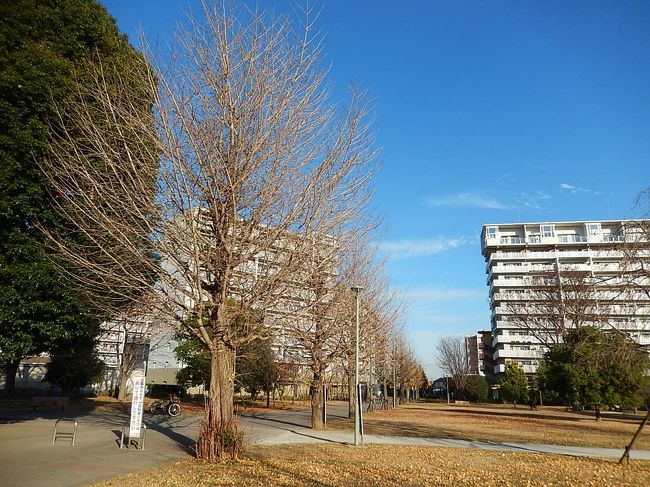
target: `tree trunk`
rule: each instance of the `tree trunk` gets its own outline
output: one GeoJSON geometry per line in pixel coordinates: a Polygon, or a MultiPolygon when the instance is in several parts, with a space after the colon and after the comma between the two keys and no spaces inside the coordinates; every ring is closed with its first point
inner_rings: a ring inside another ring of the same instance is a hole
{"type": "Polygon", "coordinates": [[[120,401],[124,401],[127,395],[127,391],[128,371],[126,368],[121,366],[119,373],[119,383],[118,394],[117,399],[120,401]]]}
{"type": "Polygon", "coordinates": [[[4,364],[4,368],[6,376],[5,381],[5,394],[10,395],[15,392],[16,376],[18,368],[20,363],[20,359],[16,359],[18,360],[9,361],[4,364]]]}
{"type": "Polygon", "coordinates": [[[324,400],[323,395],[323,374],[319,371],[314,373],[311,386],[312,386],[312,392],[311,407],[312,411],[311,418],[311,427],[315,430],[320,430],[324,428],[323,418],[322,416],[324,400]]]}
{"type": "Polygon", "coordinates": [[[266,408],[268,409],[270,406],[270,389],[267,388],[266,393],[266,408]]]}
{"type": "Polygon", "coordinates": [[[205,418],[201,425],[196,449],[197,457],[205,460],[216,461],[226,457],[237,458],[242,449],[243,434],[238,431],[237,424],[234,414],[234,377],[235,351],[227,346],[222,342],[218,342],[211,352],[211,376],[206,405],[206,411],[205,418]]]}
{"type": "Polygon", "coordinates": [[[598,421],[602,419],[600,406],[595,406],[595,420],[598,421]]]}
{"type": "Polygon", "coordinates": [[[356,397],[356,390],[353,378],[354,377],[348,376],[348,418],[352,418],[354,416],[356,397]]]}

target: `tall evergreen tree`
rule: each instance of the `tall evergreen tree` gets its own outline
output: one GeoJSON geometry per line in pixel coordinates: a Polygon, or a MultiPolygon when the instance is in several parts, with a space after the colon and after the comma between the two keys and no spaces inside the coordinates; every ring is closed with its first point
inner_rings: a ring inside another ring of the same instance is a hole
{"type": "MultiPolygon", "coordinates": [[[[91,59],[99,60],[109,70],[143,63],[103,6],[92,0],[17,0],[0,4],[0,171],[0,362],[6,371],[6,392],[14,389],[16,372],[20,359],[29,355],[66,349],[66,344],[79,343],[80,338],[91,340],[98,333],[100,317],[93,313],[93,299],[85,293],[71,291],[64,278],[56,272],[46,254],[43,234],[36,227],[37,223],[55,231],[62,223],[52,209],[50,192],[37,162],[48,156],[49,132],[65,114],[54,108],[64,106],[83,85],[85,68],[91,59]]],[[[133,79],[134,88],[140,82],[133,79]]]]}
{"type": "Polygon", "coordinates": [[[585,406],[593,408],[596,414],[596,419],[600,419],[600,410],[603,405],[636,408],[643,404],[643,392],[648,380],[645,373],[650,365],[648,354],[623,333],[613,330],[609,332],[590,326],[568,331],[564,336],[564,342],[555,346],[545,354],[544,361],[538,371],[538,379],[547,397],[569,404],[573,402],[578,402],[585,406]]]}

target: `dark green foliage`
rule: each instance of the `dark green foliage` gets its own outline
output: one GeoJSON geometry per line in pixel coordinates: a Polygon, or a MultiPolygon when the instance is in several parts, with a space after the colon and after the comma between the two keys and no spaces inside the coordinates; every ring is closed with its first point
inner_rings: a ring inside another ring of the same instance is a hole
{"type": "Polygon", "coordinates": [[[211,362],[209,353],[205,348],[197,339],[182,339],[174,351],[176,357],[178,361],[186,365],[176,373],[176,377],[177,383],[183,386],[187,385],[194,386],[203,385],[208,386],[210,382],[211,362]]]}
{"type": "MultiPolygon", "coordinates": [[[[276,357],[269,340],[256,339],[238,350],[236,361],[236,390],[245,389],[254,399],[260,391],[266,392],[267,398],[277,385],[281,375],[281,371],[276,362],[276,357]]],[[[181,340],[175,350],[175,354],[178,360],[186,365],[176,374],[177,382],[182,385],[190,385],[194,386],[203,384],[207,387],[210,383],[211,363],[209,352],[195,339],[186,338],[181,340]]]]}
{"type": "Polygon", "coordinates": [[[522,368],[516,363],[511,362],[506,364],[505,371],[499,376],[500,392],[503,399],[516,405],[518,403],[524,403],[528,401],[528,395],[527,378],[522,368]]]}
{"type": "Polygon", "coordinates": [[[623,333],[614,331],[606,333],[597,328],[587,326],[567,332],[564,336],[564,341],[547,352],[538,373],[538,380],[546,396],[567,404],[578,402],[585,406],[595,409],[598,416],[601,406],[636,408],[643,404],[644,399],[643,392],[648,380],[643,373],[650,367],[650,361],[646,353],[623,333]]]}
{"type": "Polygon", "coordinates": [[[73,341],[62,344],[60,352],[54,350],[45,378],[47,382],[61,386],[64,395],[79,395],[80,390],[85,386],[100,381],[106,365],[99,359],[92,336],[78,336],[73,341]]]}
{"type": "Polygon", "coordinates": [[[238,377],[237,381],[250,393],[252,397],[256,397],[258,392],[262,391],[266,394],[268,407],[270,395],[277,385],[280,379],[281,373],[276,361],[276,357],[269,341],[267,340],[256,339],[241,349],[237,359],[237,371],[238,377]]]}
{"type": "Polygon", "coordinates": [[[465,388],[463,395],[466,400],[477,402],[486,402],[488,398],[489,387],[485,377],[478,375],[471,375],[467,377],[465,388]]]}
{"type": "MultiPolygon", "coordinates": [[[[37,221],[53,230],[62,224],[53,209],[47,184],[37,162],[48,155],[50,125],[57,119],[56,105],[63,106],[71,100],[77,83],[83,84],[85,67],[91,58],[99,58],[107,67],[141,60],[121,34],[103,6],[92,0],[14,0],[0,3],[0,152],[0,362],[15,362],[26,356],[61,349],[64,343],[72,343],[75,337],[88,338],[101,318],[93,312],[93,300],[70,289],[69,283],[55,272],[45,254],[43,237],[35,227],[37,221]]],[[[13,384],[8,377],[8,391],[13,384]]]]}

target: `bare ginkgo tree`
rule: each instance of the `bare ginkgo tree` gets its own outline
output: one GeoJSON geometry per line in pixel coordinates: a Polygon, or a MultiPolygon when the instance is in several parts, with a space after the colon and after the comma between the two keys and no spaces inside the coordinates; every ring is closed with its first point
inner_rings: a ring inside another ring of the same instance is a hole
{"type": "Polygon", "coordinates": [[[464,337],[456,336],[451,337],[445,337],[439,340],[436,346],[437,363],[444,373],[451,377],[457,390],[464,390],[467,383],[467,378],[471,372],[470,363],[467,356],[467,350],[464,337]]]}
{"type": "Polygon", "coordinates": [[[550,347],[562,341],[562,336],[567,330],[589,325],[600,326],[604,317],[603,308],[610,299],[603,287],[603,280],[593,277],[590,272],[568,268],[557,271],[540,272],[526,277],[527,289],[514,291],[500,291],[506,296],[505,308],[507,318],[511,323],[535,338],[546,347],[550,347]]]}
{"type": "Polygon", "coordinates": [[[314,244],[340,240],[359,222],[370,194],[369,186],[375,155],[368,102],[358,89],[353,89],[349,103],[339,111],[325,85],[325,72],[320,66],[322,42],[313,32],[312,12],[307,12],[301,30],[287,18],[271,18],[259,12],[235,12],[227,7],[205,4],[200,20],[190,19],[176,35],[171,52],[156,57],[145,48],[145,57],[153,68],[119,73],[96,64],[93,87],[79,92],[75,103],[58,108],[72,115],[61,119],[53,135],[52,159],[42,162],[62,214],[67,217],[70,232],[79,234],[76,245],[56,234],[49,234],[56,249],[67,261],[63,268],[82,288],[102,296],[106,311],[125,300],[143,303],[207,347],[211,360],[211,375],[205,416],[197,443],[197,455],[205,460],[237,455],[242,443],[233,412],[236,349],[264,334],[291,298],[311,303],[312,311],[327,301],[314,294],[314,244]],[[107,78],[125,82],[133,75],[148,80],[148,93],[104,89],[107,78]],[[137,109],[141,97],[152,97],[155,103],[150,114],[137,109]]]}

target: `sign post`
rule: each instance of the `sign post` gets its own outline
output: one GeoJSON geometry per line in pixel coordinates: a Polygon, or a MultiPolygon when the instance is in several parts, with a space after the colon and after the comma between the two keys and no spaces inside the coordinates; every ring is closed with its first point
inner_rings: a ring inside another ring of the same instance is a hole
{"type": "Polygon", "coordinates": [[[143,414],[143,408],[145,388],[145,374],[143,369],[138,369],[132,372],[132,382],[133,386],[130,421],[129,436],[129,441],[133,438],[140,438],[142,433],[141,430],[143,414]]]}

